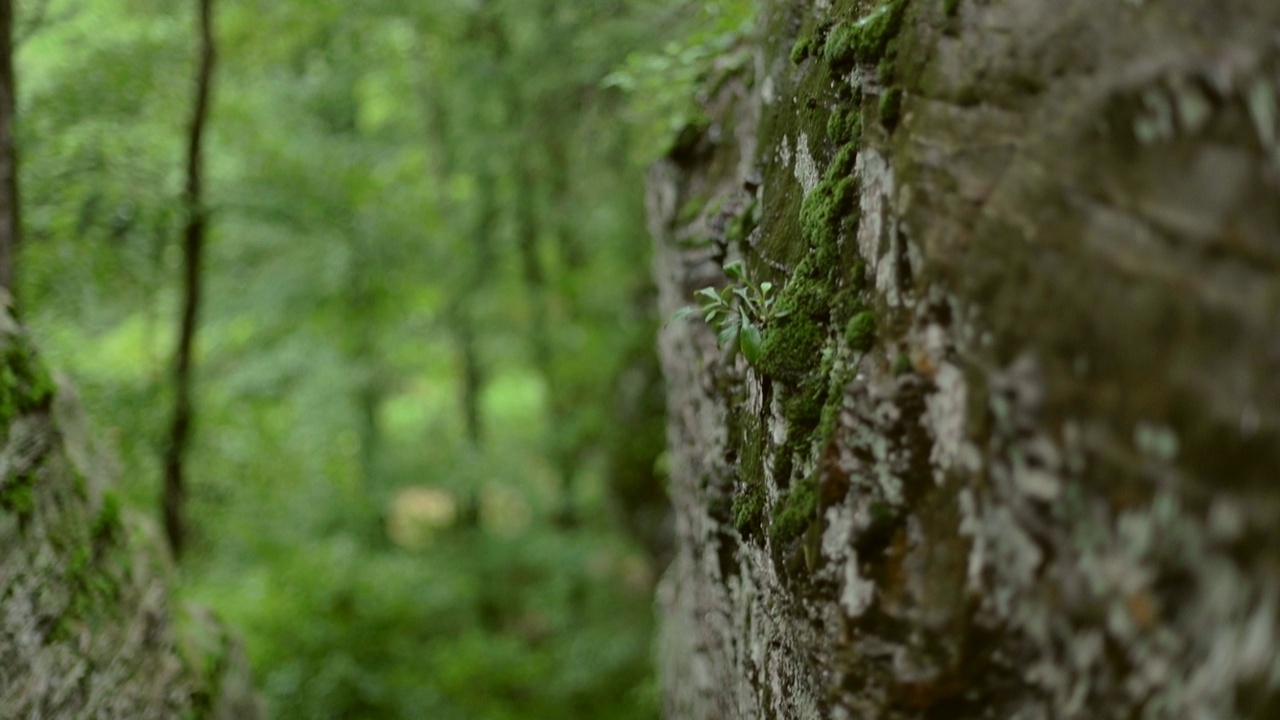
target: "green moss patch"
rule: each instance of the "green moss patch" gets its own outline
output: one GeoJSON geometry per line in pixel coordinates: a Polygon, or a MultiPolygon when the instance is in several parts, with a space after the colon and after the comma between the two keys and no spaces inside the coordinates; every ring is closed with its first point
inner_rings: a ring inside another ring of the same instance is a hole
{"type": "MultiPolygon", "coordinates": [[[[17,417],[25,413],[48,408],[55,393],[55,386],[51,376],[37,356],[29,339],[24,334],[14,333],[5,337],[5,346],[0,359],[0,432],[7,435],[10,426],[17,417]]],[[[35,510],[35,473],[28,471],[9,478],[0,479],[0,509],[25,518],[35,510]]]]}
{"type": "Polygon", "coordinates": [[[775,545],[786,545],[800,537],[812,522],[817,519],[818,499],[817,484],[815,479],[811,477],[793,486],[784,498],[775,506],[769,535],[775,545]]]}
{"type": "Polygon", "coordinates": [[[25,335],[13,334],[8,336],[0,365],[0,422],[7,427],[19,414],[48,407],[55,393],[55,387],[51,375],[35,354],[33,346],[25,335]]]}
{"type": "Polygon", "coordinates": [[[5,485],[0,493],[0,510],[14,514],[20,517],[27,517],[33,513],[35,508],[35,475],[29,471],[17,475],[5,485]]]}
{"type": "Polygon", "coordinates": [[[891,131],[897,127],[900,118],[903,93],[901,87],[888,88],[881,97],[879,103],[879,112],[880,120],[886,129],[891,131]]]}
{"type": "Polygon", "coordinates": [[[867,352],[874,344],[876,323],[874,314],[868,310],[856,314],[849,322],[846,328],[845,336],[850,348],[858,352],[867,352]]]}
{"type": "Polygon", "coordinates": [[[887,47],[877,66],[877,80],[883,85],[890,85],[896,73],[896,63],[898,52],[898,40],[895,38],[889,42],[887,47]]]}
{"type": "Polygon", "coordinates": [[[757,484],[751,484],[734,499],[732,507],[733,526],[744,535],[749,535],[753,529],[759,527],[764,516],[765,502],[764,489],[757,484]]]}
{"type": "Polygon", "coordinates": [[[823,56],[833,70],[844,70],[857,63],[872,64],[880,60],[886,52],[890,42],[897,34],[901,27],[906,1],[902,0],[889,0],[866,16],[855,21],[839,24],[829,34],[823,49],[823,56]]]}
{"type": "Polygon", "coordinates": [[[118,494],[113,491],[109,490],[104,493],[101,508],[93,520],[91,529],[94,542],[109,542],[122,536],[121,506],[118,494]]]}
{"type": "Polygon", "coordinates": [[[829,117],[826,130],[828,138],[833,142],[842,145],[849,145],[857,142],[861,136],[862,126],[861,115],[857,108],[837,108],[829,117]]]}
{"type": "Polygon", "coordinates": [[[759,225],[761,209],[758,201],[752,201],[750,205],[742,212],[734,217],[727,227],[725,233],[726,241],[730,244],[738,244],[744,241],[759,225]]]}
{"type": "Polygon", "coordinates": [[[816,370],[819,357],[825,342],[826,334],[822,325],[806,315],[782,317],[764,336],[759,368],[769,376],[796,384],[806,375],[816,370]]]}
{"type": "Polygon", "coordinates": [[[899,376],[904,375],[913,371],[913,366],[910,358],[907,354],[903,353],[898,355],[893,364],[891,370],[894,376],[899,376]]]}
{"type": "Polygon", "coordinates": [[[815,51],[815,43],[814,38],[810,36],[806,36],[798,39],[793,46],[790,52],[790,56],[791,62],[798,65],[813,55],[815,51]]]}

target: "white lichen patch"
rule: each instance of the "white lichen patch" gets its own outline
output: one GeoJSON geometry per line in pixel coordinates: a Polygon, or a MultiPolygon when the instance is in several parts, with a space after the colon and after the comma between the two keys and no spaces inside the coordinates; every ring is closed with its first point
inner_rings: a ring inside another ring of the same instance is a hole
{"type": "Polygon", "coordinates": [[[807,197],[817,186],[819,182],[819,175],[815,161],[810,151],[808,138],[805,133],[801,133],[798,139],[795,157],[794,176],[803,189],[803,196],[807,197]]]}
{"type": "Polygon", "coordinates": [[[844,505],[839,505],[828,508],[825,514],[825,527],[822,538],[822,551],[824,556],[833,561],[838,561],[844,558],[854,537],[855,523],[853,511],[844,505]]]}
{"type": "Polygon", "coordinates": [[[860,617],[871,605],[874,599],[876,587],[872,580],[861,578],[858,559],[856,551],[851,551],[845,561],[843,584],[840,599],[841,606],[850,617],[855,618],[860,617]]]}
{"type": "Polygon", "coordinates": [[[1054,473],[1039,469],[1021,467],[1015,472],[1014,477],[1016,483],[1022,493],[1031,498],[1046,502],[1053,502],[1060,497],[1062,490],[1062,485],[1060,480],[1054,473]]]}
{"type": "Polygon", "coordinates": [[[1245,98],[1259,141],[1264,148],[1273,149],[1277,148],[1277,116],[1280,115],[1274,81],[1265,77],[1258,77],[1249,87],[1245,98]]]}
{"type": "Polygon", "coordinates": [[[969,591],[976,594],[983,588],[983,573],[987,560],[987,553],[980,515],[976,503],[974,492],[969,488],[963,488],[957,497],[961,520],[959,527],[959,533],[970,540],[970,551],[967,559],[966,578],[966,586],[969,591]]]}
{"type": "Polygon", "coordinates": [[[1173,139],[1176,132],[1174,108],[1172,103],[1162,90],[1152,87],[1142,94],[1143,111],[1133,121],[1134,136],[1144,145],[1148,145],[1173,139]]]}
{"type": "Polygon", "coordinates": [[[997,615],[1006,619],[1015,616],[1015,610],[1022,611],[1015,603],[1035,582],[1037,574],[1044,560],[1043,552],[1018,521],[1009,508],[1001,506],[995,508],[982,518],[982,531],[989,549],[992,567],[999,569],[1000,582],[996,584],[986,598],[997,615]]]}
{"type": "Polygon", "coordinates": [[[771,400],[770,412],[768,417],[769,433],[774,445],[779,446],[783,445],[786,441],[788,428],[779,393],[774,393],[771,400]]]}
{"type": "Polygon", "coordinates": [[[1179,444],[1177,436],[1171,428],[1160,424],[1143,422],[1138,424],[1134,430],[1134,446],[1142,453],[1164,461],[1172,461],[1178,456],[1179,444]]]}
{"type": "Polygon", "coordinates": [[[962,371],[952,363],[943,362],[939,368],[934,379],[937,390],[927,398],[924,422],[934,441],[932,446],[930,459],[935,469],[934,480],[941,485],[948,471],[959,469],[975,472],[980,466],[980,453],[968,440],[966,432],[966,417],[968,405],[968,390],[962,371]]]}
{"type": "Polygon", "coordinates": [[[1211,100],[1206,97],[1205,93],[1192,83],[1180,80],[1173,83],[1173,96],[1179,119],[1183,132],[1187,134],[1194,134],[1199,132],[1212,115],[1213,107],[1211,100]]]}
{"type": "Polygon", "coordinates": [[[884,462],[877,463],[875,467],[875,476],[876,484],[884,501],[892,506],[899,507],[905,503],[902,479],[886,458],[884,462]]]}
{"type": "Polygon", "coordinates": [[[855,171],[862,189],[860,196],[860,216],[857,239],[859,253],[866,263],[869,275],[874,278],[876,288],[890,307],[898,307],[901,303],[898,273],[900,264],[895,261],[898,251],[896,236],[896,218],[892,210],[892,199],[894,195],[894,174],[891,164],[876,150],[868,148],[859,151],[855,164],[855,171]]]}

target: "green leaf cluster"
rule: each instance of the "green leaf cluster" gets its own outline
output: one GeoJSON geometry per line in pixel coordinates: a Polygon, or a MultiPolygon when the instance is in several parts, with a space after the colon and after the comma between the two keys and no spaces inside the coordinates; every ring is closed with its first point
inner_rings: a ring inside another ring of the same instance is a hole
{"type": "MultiPolygon", "coordinates": [[[[741,261],[733,261],[725,265],[724,272],[734,283],[718,290],[713,287],[702,288],[694,294],[700,305],[700,311],[705,322],[717,331],[717,344],[733,358],[739,351],[752,366],[760,362],[763,351],[763,330],[776,320],[789,314],[789,310],[777,307],[773,282],[766,281],[756,284],[748,278],[741,261]]],[[[695,311],[691,306],[676,313],[676,320],[685,317],[695,311]]]]}

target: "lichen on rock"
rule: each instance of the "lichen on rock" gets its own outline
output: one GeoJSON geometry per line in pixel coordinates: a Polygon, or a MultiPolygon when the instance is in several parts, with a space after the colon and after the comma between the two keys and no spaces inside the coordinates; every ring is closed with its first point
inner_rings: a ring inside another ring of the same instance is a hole
{"type": "MultiPolygon", "coordinates": [[[[668,327],[660,341],[670,396],[672,480],[679,546],[663,588],[664,676],[670,717],[1095,718],[1166,717],[1267,718],[1280,715],[1280,538],[1274,477],[1280,466],[1280,368],[1272,351],[1280,314],[1277,136],[1278,7],[1244,1],[1174,0],[1162,8],[1040,0],[982,3],[846,0],[821,4],[766,2],[756,78],[709,98],[708,117],[733,126],[746,145],[720,148],[734,160],[655,168],[653,197],[716,196],[752,184],[750,239],[731,243],[752,277],[776,283],[780,313],[764,330],[759,362],[726,361],[697,322],[668,327]],[[1179,17],[1215,17],[1213,24],[1186,25],[1179,17]]],[[[663,310],[670,313],[720,270],[714,261],[678,244],[679,222],[652,216],[663,310]]]]}

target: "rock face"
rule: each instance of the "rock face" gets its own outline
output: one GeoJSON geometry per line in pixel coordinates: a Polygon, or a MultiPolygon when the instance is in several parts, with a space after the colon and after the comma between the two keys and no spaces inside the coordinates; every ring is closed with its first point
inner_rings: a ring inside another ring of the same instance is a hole
{"type": "Polygon", "coordinates": [[[669,323],[659,338],[668,390],[671,491],[677,518],[677,552],[660,591],[664,685],[669,718],[1280,718],[1280,98],[1280,4],[1241,0],[773,0],[765,3],[754,65],[714,79],[707,117],[651,174],[649,203],[663,313],[696,303],[702,287],[741,291],[710,324],[694,317],[669,323]]]}
{"type": "Polygon", "coordinates": [[[69,389],[58,388],[7,311],[0,312],[0,549],[0,717],[15,720],[123,720],[195,718],[250,720],[263,716],[248,679],[249,671],[237,644],[211,616],[193,608],[176,612],[170,600],[158,541],[145,539],[143,525],[123,516],[102,457],[94,452],[78,405],[69,389]]]}

